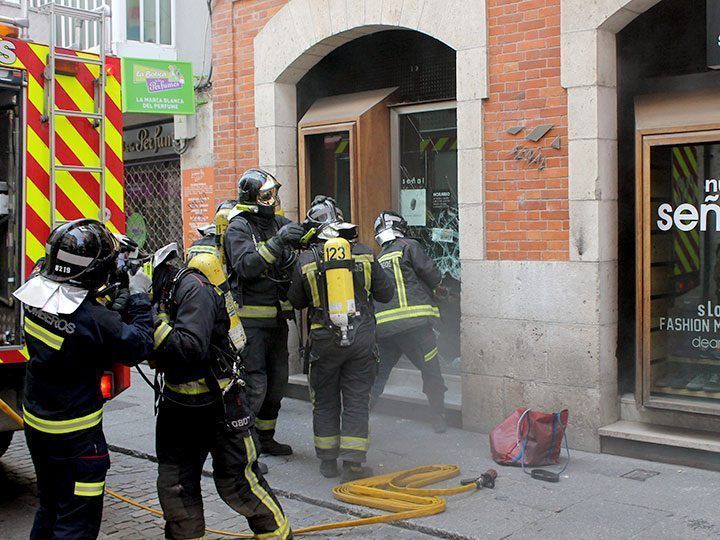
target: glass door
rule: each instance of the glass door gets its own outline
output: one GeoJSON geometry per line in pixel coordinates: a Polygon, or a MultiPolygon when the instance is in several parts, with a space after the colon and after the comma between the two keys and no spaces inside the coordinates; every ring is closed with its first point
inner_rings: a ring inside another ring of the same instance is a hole
{"type": "Polygon", "coordinates": [[[659,135],[645,136],[642,140],[642,177],[639,186],[642,203],[639,221],[642,225],[641,241],[638,245],[638,259],[641,263],[638,295],[640,312],[638,333],[639,339],[638,347],[642,360],[639,383],[645,405],[720,414],[720,205],[720,130],[686,134],[659,135]]]}
{"type": "Polygon", "coordinates": [[[453,103],[443,103],[395,108],[393,119],[393,140],[395,145],[393,159],[393,187],[395,208],[408,222],[412,235],[420,241],[443,275],[443,284],[448,288],[448,296],[438,300],[442,318],[436,325],[441,364],[446,372],[458,373],[460,368],[460,286],[461,276],[459,244],[457,154],[457,129],[456,110],[453,103]]]}

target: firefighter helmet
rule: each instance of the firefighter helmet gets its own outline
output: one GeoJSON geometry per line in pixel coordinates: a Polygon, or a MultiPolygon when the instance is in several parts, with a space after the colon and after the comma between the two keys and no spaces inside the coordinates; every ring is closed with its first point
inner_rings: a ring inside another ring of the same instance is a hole
{"type": "Polygon", "coordinates": [[[58,225],[51,233],[46,245],[46,257],[39,274],[53,281],[69,284],[92,290],[105,284],[114,268],[117,251],[117,242],[113,236],[101,222],[91,219],[79,219],[58,225]]]}
{"type": "Polygon", "coordinates": [[[398,213],[391,211],[382,211],[374,222],[375,238],[377,242],[380,246],[397,238],[405,237],[408,233],[408,225],[406,220],[398,213]]]}
{"type": "Polygon", "coordinates": [[[281,185],[271,173],[254,167],[244,172],[238,181],[238,200],[240,205],[256,206],[258,213],[267,214],[274,214],[275,208],[280,206],[280,201],[278,193],[281,185]]]}
{"type": "Polygon", "coordinates": [[[351,241],[357,237],[357,225],[345,222],[341,209],[336,206],[335,201],[331,198],[327,198],[311,206],[307,213],[304,225],[307,230],[315,229],[315,233],[311,240],[319,239],[324,240],[341,237],[351,241]]]}

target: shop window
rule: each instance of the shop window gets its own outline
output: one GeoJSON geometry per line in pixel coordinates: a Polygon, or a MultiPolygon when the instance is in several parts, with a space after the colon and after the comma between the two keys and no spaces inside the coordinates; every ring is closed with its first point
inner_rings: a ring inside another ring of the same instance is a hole
{"type": "Polygon", "coordinates": [[[174,36],[172,31],[173,23],[174,0],[127,0],[126,9],[126,38],[131,41],[141,41],[147,43],[155,43],[163,45],[172,45],[174,36]]]}
{"type": "Polygon", "coordinates": [[[396,206],[408,223],[412,236],[420,240],[444,277],[443,282],[449,291],[449,297],[440,301],[442,319],[438,323],[439,345],[444,367],[451,370],[459,370],[460,357],[459,343],[460,317],[460,280],[461,276],[459,244],[458,191],[457,164],[457,130],[456,111],[454,107],[430,110],[425,105],[397,108],[397,169],[395,173],[396,206]]]}
{"type": "Polygon", "coordinates": [[[663,406],[690,407],[696,409],[720,409],[720,205],[720,132],[707,132],[698,135],[650,136],[644,138],[643,197],[644,204],[643,281],[643,388],[646,402],[663,406]]]}
{"type": "Polygon", "coordinates": [[[335,199],[347,220],[352,219],[350,195],[351,191],[350,182],[351,165],[350,160],[350,131],[340,131],[342,132],[326,133],[306,136],[305,142],[309,161],[311,201],[316,195],[330,195],[335,199]]]}

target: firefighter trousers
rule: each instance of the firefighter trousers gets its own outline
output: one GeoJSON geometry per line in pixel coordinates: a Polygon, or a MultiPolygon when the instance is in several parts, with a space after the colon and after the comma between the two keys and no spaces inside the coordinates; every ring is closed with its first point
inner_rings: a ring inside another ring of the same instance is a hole
{"type": "Polygon", "coordinates": [[[246,394],[251,408],[256,417],[256,430],[261,441],[273,438],[282,399],[286,391],[288,380],[288,350],[287,346],[288,332],[287,322],[279,319],[277,327],[269,328],[248,327],[245,329],[247,337],[247,344],[242,354],[245,370],[244,377],[246,384],[246,394]]]}
{"type": "Polygon", "coordinates": [[[85,430],[64,434],[50,434],[38,431],[26,425],[25,430],[27,443],[36,472],[39,505],[30,535],[30,540],[61,539],[83,540],[97,538],[101,526],[105,477],[110,464],[108,452],[101,424],[85,430]]]}
{"type": "Polygon", "coordinates": [[[218,494],[228,506],[246,518],[251,529],[261,539],[284,540],[291,537],[290,527],[279,502],[258,469],[256,450],[251,433],[227,432],[217,407],[192,408],[173,406],[161,406],[158,413],[156,431],[156,448],[158,459],[158,496],[166,519],[165,536],[172,539],[192,539],[205,537],[205,526],[201,488],[201,477],[204,463],[209,453],[212,457],[213,477],[218,494]]]}
{"type": "Polygon", "coordinates": [[[428,326],[422,326],[395,335],[391,337],[377,340],[380,359],[378,374],[372,389],[372,397],[374,401],[381,395],[393,369],[402,355],[405,354],[412,363],[421,373],[423,384],[423,392],[427,397],[432,412],[436,414],[444,414],[444,396],[446,389],[440,366],[436,338],[432,328],[428,326]]]}
{"type": "Polygon", "coordinates": [[[357,334],[353,343],[347,347],[341,347],[332,339],[313,340],[311,347],[308,377],[313,408],[313,422],[314,440],[317,457],[323,460],[340,459],[351,462],[362,463],[366,461],[366,454],[369,447],[369,396],[377,368],[374,331],[365,331],[357,334]]]}

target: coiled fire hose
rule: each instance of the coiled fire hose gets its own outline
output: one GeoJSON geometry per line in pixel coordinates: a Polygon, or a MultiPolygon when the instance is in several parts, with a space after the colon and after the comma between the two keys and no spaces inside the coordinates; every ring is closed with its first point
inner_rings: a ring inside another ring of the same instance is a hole
{"type": "MultiPolygon", "coordinates": [[[[421,517],[442,513],[446,508],[446,500],[440,497],[454,495],[484,488],[493,488],[497,474],[495,470],[490,469],[478,478],[462,480],[460,486],[448,488],[426,489],[423,487],[459,476],[460,470],[457,465],[437,464],[409,469],[362,479],[338,485],[332,489],[336,499],[348,503],[386,511],[391,513],[377,516],[317,525],[292,530],[295,536],[317,532],[376,524],[421,517]]],[[[159,516],[163,515],[161,511],[139,503],[106,488],[106,494],[159,516]]],[[[206,532],[236,538],[256,538],[252,533],[242,533],[206,528],[206,532]]]]}
{"type": "MultiPolygon", "coordinates": [[[[336,499],[347,503],[386,511],[391,513],[376,516],[317,525],[296,529],[292,532],[297,536],[317,532],[384,523],[439,514],[446,510],[446,500],[440,497],[454,495],[484,488],[494,488],[497,472],[491,468],[479,477],[462,480],[460,486],[448,488],[424,489],[427,486],[459,476],[461,470],[457,465],[441,464],[413,468],[357,480],[337,485],[333,489],[333,494],[336,499]]],[[[164,512],[133,500],[107,488],[105,492],[112,497],[161,517],[164,512]]],[[[206,528],[206,532],[234,538],[256,538],[253,533],[242,533],[206,528]]],[[[20,426],[24,426],[22,418],[0,398],[0,411],[4,412],[20,426]]]]}

